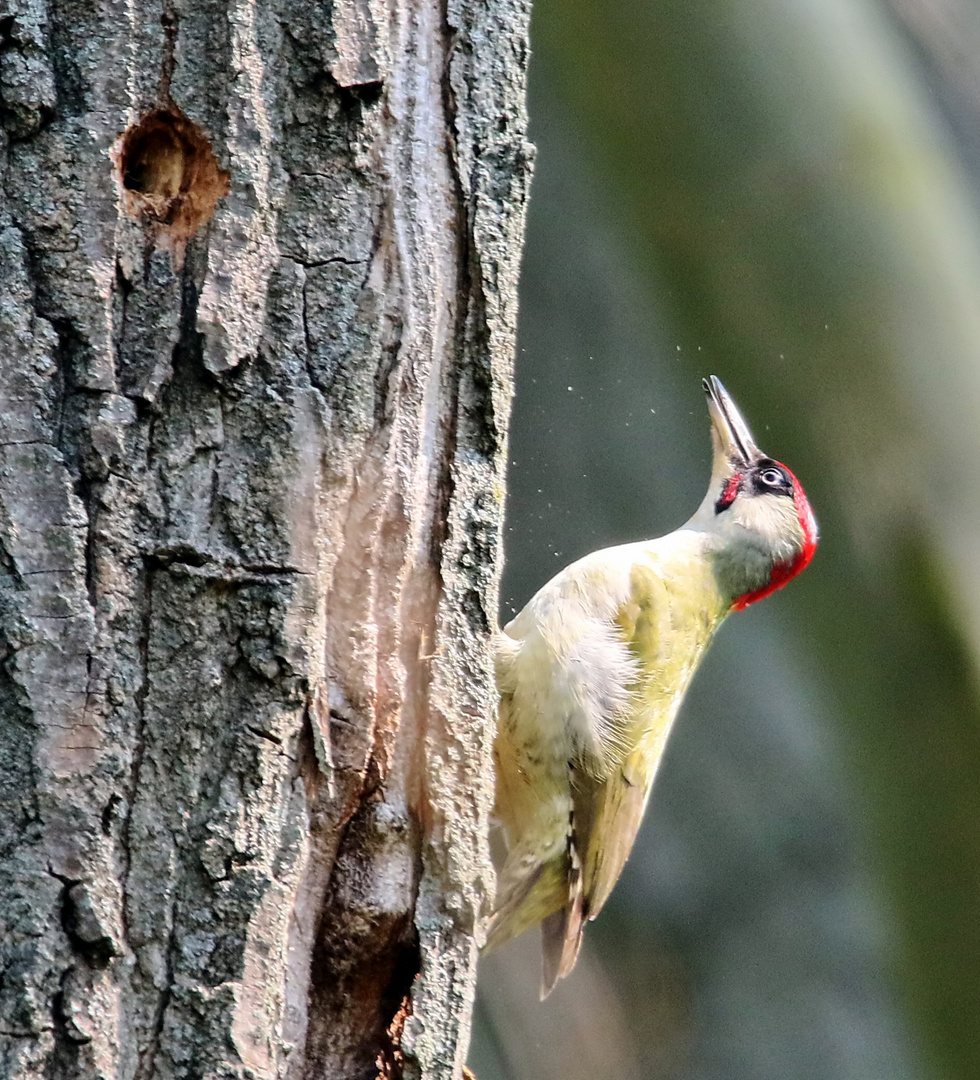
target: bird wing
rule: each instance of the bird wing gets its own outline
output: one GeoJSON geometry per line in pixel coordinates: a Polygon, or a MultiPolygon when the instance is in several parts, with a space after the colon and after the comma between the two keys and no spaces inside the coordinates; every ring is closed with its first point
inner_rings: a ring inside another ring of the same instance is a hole
{"type": "Polygon", "coordinates": [[[628,749],[603,778],[576,771],[573,778],[573,841],[582,863],[585,916],[593,919],[603,906],[620,875],[634,843],[673,716],[673,666],[663,647],[671,621],[671,607],[664,582],[647,564],[637,564],[632,568],[630,596],[617,612],[614,620],[620,634],[638,661],[640,675],[631,689],[632,703],[626,722],[625,743],[628,749]]]}
{"type": "Polygon", "coordinates": [[[631,690],[632,699],[624,740],[628,750],[603,778],[575,772],[572,788],[572,839],[582,864],[583,904],[586,918],[594,918],[608,899],[634,844],[674,718],[693,675],[713,635],[729,609],[713,586],[709,567],[702,589],[678,591],[646,562],[636,562],[632,568],[630,596],[616,613],[615,624],[638,663],[639,675],[631,690]]]}

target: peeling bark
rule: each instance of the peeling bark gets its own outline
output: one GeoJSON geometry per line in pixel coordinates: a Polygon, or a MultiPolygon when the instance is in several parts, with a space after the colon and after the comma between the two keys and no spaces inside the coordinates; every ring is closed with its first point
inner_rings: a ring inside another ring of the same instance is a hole
{"type": "Polygon", "coordinates": [[[0,169],[0,1045],[0,1076],[66,1078],[460,1076],[475,978],[475,933],[492,885],[485,835],[491,797],[489,628],[495,620],[502,489],[519,252],[531,154],[523,133],[527,16],[525,0],[267,0],[162,0],[160,7],[79,0],[0,0],[0,169]]]}

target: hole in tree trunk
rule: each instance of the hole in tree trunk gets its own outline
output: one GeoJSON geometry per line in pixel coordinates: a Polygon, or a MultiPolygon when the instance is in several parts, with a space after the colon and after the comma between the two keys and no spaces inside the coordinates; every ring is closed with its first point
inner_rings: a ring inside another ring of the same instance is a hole
{"type": "Polygon", "coordinates": [[[157,109],[146,114],[119,137],[112,151],[116,177],[122,191],[124,208],[129,215],[151,226],[155,241],[173,252],[176,261],[181,262],[187,242],[212,216],[220,199],[229,193],[230,174],[220,168],[210,143],[201,129],[175,106],[157,109]]]}

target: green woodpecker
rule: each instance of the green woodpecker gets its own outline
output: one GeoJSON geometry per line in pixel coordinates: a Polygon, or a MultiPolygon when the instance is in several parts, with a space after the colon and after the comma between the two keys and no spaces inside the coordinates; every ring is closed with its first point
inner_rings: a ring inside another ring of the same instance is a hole
{"type": "Polygon", "coordinates": [[[686,524],[666,537],[599,550],[566,567],[540,590],[495,639],[500,709],[495,747],[496,815],[506,846],[486,948],[494,947],[538,923],[542,923],[543,957],[542,998],[575,966],[586,920],[595,918],[609,896],[631,850],[674,717],[705,650],[724,618],[782,587],[809,564],[817,544],[817,525],[802,487],[790,469],[760,452],[746,423],[717,377],[705,381],[714,452],[710,486],[701,506],[686,524]]]}

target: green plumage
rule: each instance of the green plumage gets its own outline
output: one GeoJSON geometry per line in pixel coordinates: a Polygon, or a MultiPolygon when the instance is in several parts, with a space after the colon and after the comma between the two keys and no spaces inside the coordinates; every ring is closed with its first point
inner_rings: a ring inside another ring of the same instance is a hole
{"type": "Polygon", "coordinates": [[[585,921],[599,912],[617,880],[634,841],[673,718],[700,657],[728,609],[706,557],[692,559],[690,549],[665,540],[644,545],[630,545],[593,554],[563,571],[533,598],[521,615],[505,628],[498,645],[498,679],[501,691],[499,727],[495,748],[497,771],[497,815],[510,845],[500,876],[497,907],[487,937],[490,948],[538,923],[543,923],[546,991],[575,964],[585,921]],[[587,700],[580,716],[569,715],[576,696],[560,692],[570,678],[568,666],[585,664],[590,656],[597,667],[604,662],[628,671],[621,708],[606,716],[589,715],[587,700]],[[575,720],[600,735],[575,739],[575,720]]]}
{"type": "Polygon", "coordinates": [[[724,616],[782,586],[808,563],[817,543],[816,525],[801,486],[788,469],[762,454],[719,380],[705,381],[714,447],[711,483],[701,506],[684,527],[656,540],[606,549],[583,558],[557,574],[496,637],[496,661],[500,706],[496,742],[496,813],[508,850],[499,874],[495,910],[488,928],[487,947],[494,947],[540,922],[543,930],[543,994],[574,967],[585,923],[603,907],[632,848],[671,726],[696,667],[724,616]]]}

